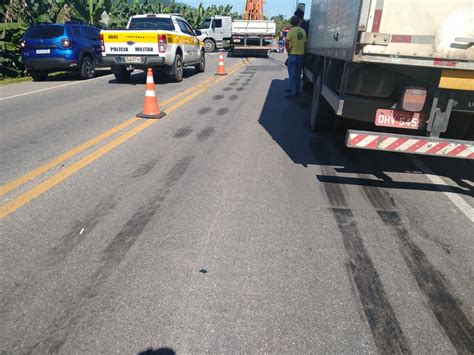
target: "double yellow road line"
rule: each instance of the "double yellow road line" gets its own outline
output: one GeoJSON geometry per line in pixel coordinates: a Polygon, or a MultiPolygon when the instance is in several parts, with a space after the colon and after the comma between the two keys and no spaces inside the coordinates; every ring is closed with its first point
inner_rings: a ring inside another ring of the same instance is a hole
{"type": "MultiPolygon", "coordinates": [[[[0,207],[0,218],[4,218],[33,199],[50,189],[89,164],[134,136],[156,122],[158,120],[146,120],[129,130],[70,165],[62,169],[58,172],[0,207]]],[[[43,165],[12,181],[0,187],[0,196],[4,195],[31,180],[45,173],[51,169],[105,140],[115,134],[142,120],[136,117],[133,117],[114,127],[94,138],[62,154],[43,165]]],[[[213,76],[194,86],[180,93],[161,103],[167,113],[171,113],[211,87],[226,78],[213,76]]],[[[241,62],[231,67],[228,73],[229,75],[237,71],[247,63],[241,62]]]]}

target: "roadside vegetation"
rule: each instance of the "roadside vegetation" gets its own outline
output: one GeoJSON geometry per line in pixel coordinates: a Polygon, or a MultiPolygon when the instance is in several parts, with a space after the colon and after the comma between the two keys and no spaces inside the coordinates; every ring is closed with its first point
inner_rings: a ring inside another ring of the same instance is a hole
{"type": "Polygon", "coordinates": [[[87,0],[12,0],[9,5],[0,5],[0,79],[25,77],[27,73],[22,63],[19,48],[19,42],[27,28],[32,24],[44,22],[55,23],[63,23],[67,21],[76,20],[86,22],[102,28],[124,28],[130,16],[138,14],[151,13],[179,13],[188,20],[193,27],[198,28],[204,18],[216,15],[232,16],[234,18],[239,18],[240,14],[234,11],[231,5],[221,6],[212,5],[205,8],[201,3],[197,8],[172,0],[87,0]]]}
{"type": "Polygon", "coordinates": [[[282,31],[284,27],[289,26],[290,26],[290,19],[285,17],[284,15],[279,14],[279,15],[272,17],[271,20],[273,20],[275,22],[276,26],[276,32],[278,35],[282,31]]]}

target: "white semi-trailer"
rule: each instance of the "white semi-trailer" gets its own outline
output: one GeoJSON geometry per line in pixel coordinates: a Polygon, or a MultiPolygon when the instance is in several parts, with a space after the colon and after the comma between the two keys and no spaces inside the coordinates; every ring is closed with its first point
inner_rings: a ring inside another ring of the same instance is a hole
{"type": "Polygon", "coordinates": [[[303,78],[314,86],[310,124],[314,131],[325,131],[337,128],[345,118],[373,123],[372,131],[347,130],[346,145],[355,148],[474,159],[474,4],[472,0],[312,0],[307,54],[303,78]]]}

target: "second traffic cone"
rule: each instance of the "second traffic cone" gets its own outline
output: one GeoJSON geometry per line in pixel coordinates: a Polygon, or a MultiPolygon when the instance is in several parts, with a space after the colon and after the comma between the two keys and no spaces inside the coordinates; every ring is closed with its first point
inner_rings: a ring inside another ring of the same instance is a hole
{"type": "Polygon", "coordinates": [[[225,72],[224,63],[224,58],[222,53],[220,53],[219,58],[218,66],[217,71],[215,74],[215,75],[224,76],[228,74],[225,72]]]}
{"type": "Polygon", "coordinates": [[[144,107],[143,111],[137,114],[137,117],[146,118],[151,118],[158,119],[163,117],[167,114],[164,112],[160,112],[156,95],[155,86],[153,76],[153,72],[151,68],[148,68],[147,75],[146,84],[146,88],[144,102],[144,107]]]}

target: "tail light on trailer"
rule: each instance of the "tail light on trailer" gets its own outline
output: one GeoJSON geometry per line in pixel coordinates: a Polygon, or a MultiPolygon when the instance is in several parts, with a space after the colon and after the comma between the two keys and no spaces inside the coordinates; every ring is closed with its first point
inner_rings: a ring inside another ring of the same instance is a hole
{"type": "Polygon", "coordinates": [[[158,45],[159,53],[165,53],[167,48],[167,42],[166,35],[160,34],[158,34],[158,45]]]}
{"type": "Polygon", "coordinates": [[[72,47],[72,43],[70,39],[66,38],[62,38],[64,39],[61,39],[61,46],[64,48],[70,48],[72,47]]]}
{"type": "Polygon", "coordinates": [[[404,92],[402,99],[402,108],[407,111],[418,112],[422,110],[426,101],[427,93],[426,89],[421,87],[407,87],[404,92]]]}
{"type": "Polygon", "coordinates": [[[101,32],[99,36],[99,37],[101,52],[105,52],[104,37],[104,36],[101,32]]]}

